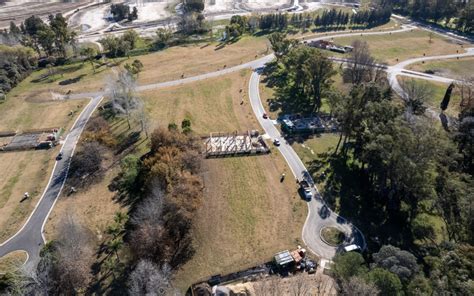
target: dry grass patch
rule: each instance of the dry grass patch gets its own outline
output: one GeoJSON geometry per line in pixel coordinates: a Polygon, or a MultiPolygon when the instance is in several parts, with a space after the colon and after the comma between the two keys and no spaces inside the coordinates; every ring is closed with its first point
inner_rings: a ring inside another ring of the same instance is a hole
{"type": "MultiPolygon", "coordinates": [[[[195,227],[196,247],[196,255],[179,272],[176,280],[179,287],[183,289],[201,278],[217,273],[230,272],[268,260],[278,250],[294,247],[300,235],[306,214],[306,207],[297,195],[296,186],[290,178],[281,185],[279,178],[282,171],[291,172],[280,155],[275,151],[270,155],[266,156],[204,160],[205,197],[203,206],[198,210],[195,227]]],[[[185,117],[191,118],[194,131],[200,134],[216,131],[244,131],[250,129],[261,129],[254,116],[246,92],[251,71],[244,70],[240,72],[183,86],[176,87],[143,94],[146,98],[146,107],[155,125],[166,124],[171,121],[178,123],[185,117]]]]}
{"type": "Polygon", "coordinates": [[[60,101],[31,102],[22,97],[9,96],[6,101],[0,104],[0,131],[8,130],[19,131],[29,129],[33,129],[57,127],[70,128],[82,109],[88,102],[88,100],[60,101]],[[69,115],[71,111],[73,115],[69,115]]]}
{"type": "Polygon", "coordinates": [[[67,194],[63,193],[58,200],[45,226],[45,235],[48,241],[57,238],[58,230],[62,218],[68,215],[72,215],[79,224],[85,226],[94,233],[97,239],[97,243],[101,242],[103,238],[103,234],[107,226],[113,222],[114,213],[121,210],[120,205],[113,200],[114,192],[109,191],[108,186],[112,180],[118,173],[120,168],[117,166],[107,170],[103,179],[100,183],[96,183],[85,189],[68,196],[67,194]]]}
{"type": "Polygon", "coordinates": [[[28,151],[0,153],[0,242],[2,242],[19,230],[26,220],[41,196],[49,179],[55,160],[55,153],[59,148],[52,150],[34,150],[28,151]],[[30,198],[22,201],[25,192],[29,192],[30,198]]]}
{"type": "Polygon", "coordinates": [[[152,54],[137,57],[144,65],[144,69],[139,78],[139,84],[144,84],[175,80],[180,79],[182,74],[186,77],[212,72],[217,70],[234,66],[256,59],[270,53],[267,47],[267,41],[266,37],[258,37],[244,36],[237,43],[229,44],[219,50],[216,43],[206,44],[195,44],[191,45],[174,47],[152,54]]]}
{"type": "Polygon", "coordinates": [[[430,43],[430,32],[416,29],[409,32],[380,35],[367,35],[350,37],[334,38],[334,41],[339,44],[349,45],[355,40],[360,40],[367,41],[372,55],[381,62],[385,62],[391,65],[396,64],[398,58],[399,62],[407,59],[421,57],[425,54],[427,56],[432,56],[450,54],[456,53],[456,50],[462,50],[461,45],[456,41],[442,37],[432,33],[430,43]]]}
{"type": "Polygon", "coordinates": [[[433,61],[422,63],[413,64],[408,67],[408,69],[423,72],[428,71],[432,71],[437,75],[459,79],[474,75],[473,71],[474,67],[474,58],[470,57],[470,58],[453,59],[438,61],[433,61]]]}
{"type": "Polygon", "coordinates": [[[27,253],[23,251],[14,251],[2,257],[0,257],[0,274],[5,274],[5,273],[13,271],[17,269],[26,262],[27,258],[27,253]]]}
{"type": "Polygon", "coordinates": [[[192,129],[198,134],[203,135],[213,132],[223,132],[244,131],[252,129],[260,129],[249,104],[247,98],[248,83],[250,75],[250,70],[241,70],[241,71],[220,77],[210,79],[180,86],[144,92],[141,94],[145,102],[146,111],[149,116],[152,129],[161,126],[167,126],[169,122],[173,122],[179,125],[184,118],[189,118],[192,123],[192,129]]]}
{"type": "Polygon", "coordinates": [[[195,227],[196,247],[196,254],[177,274],[176,283],[180,288],[185,289],[192,283],[214,274],[223,274],[236,271],[268,261],[277,252],[285,249],[292,248],[301,243],[300,239],[302,226],[306,217],[306,206],[297,193],[296,185],[291,177],[280,183],[279,179],[281,172],[291,172],[284,160],[276,151],[269,155],[243,158],[232,158],[205,160],[204,165],[205,171],[204,175],[205,187],[204,204],[198,211],[195,227]]]}

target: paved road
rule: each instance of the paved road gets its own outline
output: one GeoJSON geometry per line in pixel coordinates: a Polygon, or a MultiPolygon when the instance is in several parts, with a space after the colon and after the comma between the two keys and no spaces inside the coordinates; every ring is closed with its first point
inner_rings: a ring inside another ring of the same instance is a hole
{"type": "MultiPolygon", "coordinates": [[[[16,234],[0,246],[0,257],[14,250],[24,250],[29,254],[28,265],[34,266],[38,259],[39,250],[45,242],[42,232],[47,219],[61,190],[67,175],[67,170],[77,142],[84,127],[93,111],[101,101],[104,92],[76,93],[67,97],[71,99],[81,99],[88,96],[93,98],[78,118],[66,139],[62,149],[64,158],[55,165],[50,181],[35,209],[26,223],[16,234]]],[[[312,251],[320,255],[324,258],[330,258],[334,255],[335,249],[321,244],[318,233],[325,225],[335,225],[348,232],[352,226],[346,223],[334,213],[330,212],[330,216],[324,219],[318,214],[324,204],[315,188],[316,199],[308,203],[309,214],[303,230],[303,238],[312,251]]],[[[274,58],[273,53],[259,59],[233,67],[213,72],[173,81],[138,86],[138,91],[148,90],[179,85],[224,75],[247,68],[258,69],[274,58]]],[[[253,73],[250,86],[252,105],[257,117],[265,130],[271,137],[282,138],[276,128],[268,121],[263,121],[261,115],[263,110],[258,93],[258,73],[253,73]]],[[[295,176],[300,177],[302,172],[306,170],[301,161],[289,145],[283,141],[279,149],[287,160],[295,176]]],[[[392,31],[359,32],[329,35],[306,40],[311,41],[327,39],[334,37],[346,37],[360,35],[374,35],[393,34],[412,30],[413,26],[404,26],[400,29],[392,31]]],[[[404,62],[390,68],[392,75],[416,75],[424,79],[439,81],[445,78],[412,71],[401,70],[408,64],[404,62]]],[[[463,54],[437,57],[427,57],[406,61],[412,63],[429,59],[451,58],[465,55],[463,54]]],[[[354,241],[363,243],[363,236],[356,230],[354,241]]]]}
{"type": "Polygon", "coordinates": [[[33,268],[37,264],[39,257],[39,253],[45,242],[43,231],[44,226],[53,207],[62,189],[66,179],[70,163],[72,157],[78,140],[85,126],[91,115],[102,99],[102,96],[96,96],[88,104],[81,113],[66,137],[62,148],[63,158],[55,163],[52,174],[44,192],[34,210],[22,228],[13,236],[5,242],[0,245],[0,257],[16,250],[25,250],[28,254],[27,268],[33,268]]]}
{"type": "MultiPolygon", "coordinates": [[[[336,253],[336,248],[328,245],[321,240],[320,235],[320,231],[325,227],[330,226],[338,228],[346,233],[350,236],[350,243],[356,243],[364,249],[366,245],[362,233],[345,220],[333,212],[326,206],[315,185],[312,194],[316,197],[307,203],[308,207],[308,215],[302,231],[302,236],[305,243],[310,250],[324,259],[332,259],[336,253]],[[319,213],[325,212],[324,215],[319,213]]],[[[295,178],[301,180],[305,171],[306,173],[306,168],[299,157],[293,149],[281,135],[272,120],[262,118],[265,111],[260,98],[259,91],[259,86],[260,76],[257,70],[252,73],[249,85],[249,95],[252,108],[260,124],[267,135],[273,139],[279,139],[281,143],[277,148],[286,160],[295,178]]]]}

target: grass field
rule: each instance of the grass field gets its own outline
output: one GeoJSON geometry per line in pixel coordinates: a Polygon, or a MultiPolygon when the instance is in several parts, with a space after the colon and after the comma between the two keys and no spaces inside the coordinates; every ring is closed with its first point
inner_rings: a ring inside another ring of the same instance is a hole
{"type": "MultiPolygon", "coordinates": [[[[0,241],[4,240],[17,231],[25,221],[39,199],[48,181],[54,162],[54,158],[59,148],[48,150],[36,150],[17,152],[0,153],[0,241]],[[30,192],[30,198],[21,202],[24,192],[30,192]]],[[[20,91],[15,87],[5,102],[0,104],[0,131],[20,131],[30,129],[61,127],[69,129],[86,103],[86,100],[66,101],[54,101],[32,100],[14,96],[20,91]]]]}
{"type": "Polygon", "coordinates": [[[381,62],[385,62],[391,65],[396,64],[398,58],[399,62],[412,58],[421,57],[425,54],[427,56],[431,56],[456,53],[456,50],[462,50],[461,45],[451,40],[432,33],[430,43],[430,33],[426,31],[414,29],[413,31],[407,32],[383,35],[374,35],[334,38],[335,43],[345,45],[349,45],[355,40],[363,40],[368,42],[370,51],[375,58],[381,62]]]}
{"type": "Polygon", "coordinates": [[[427,71],[431,71],[438,75],[446,77],[450,77],[460,79],[474,75],[473,68],[474,70],[474,58],[470,57],[470,58],[453,59],[438,61],[431,61],[424,63],[419,63],[410,65],[407,69],[424,72],[427,71]]]}
{"type": "Polygon", "coordinates": [[[143,63],[144,67],[138,79],[139,84],[154,83],[179,79],[183,73],[187,77],[214,71],[221,68],[233,66],[250,61],[267,54],[267,39],[263,37],[254,37],[246,36],[237,42],[220,48],[217,43],[203,44],[205,43],[172,47],[165,50],[145,55],[129,58],[108,59],[108,65],[96,66],[95,74],[90,63],[77,63],[69,65],[55,67],[51,69],[42,69],[34,72],[17,86],[7,97],[12,98],[20,98],[35,102],[52,100],[52,93],[62,94],[84,92],[99,91],[105,89],[108,78],[112,73],[112,68],[117,65],[123,65],[137,59],[143,63]],[[51,72],[56,74],[47,75],[51,72]]]}
{"type": "MultiPolygon", "coordinates": [[[[204,203],[197,213],[194,231],[196,248],[196,254],[176,275],[176,285],[181,289],[185,289],[192,283],[210,275],[234,271],[269,260],[277,251],[294,247],[298,244],[307,209],[305,204],[297,194],[296,184],[290,178],[283,183],[279,182],[280,173],[290,171],[281,155],[276,150],[272,154],[264,156],[203,160],[203,176],[205,184],[204,203]]],[[[250,70],[243,70],[225,76],[175,87],[142,93],[145,103],[145,107],[152,127],[167,126],[170,121],[180,125],[182,119],[186,117],[191,119],[193,129],[197,134],[204,135],[210,132],[229,132],[260,128],[248,102],[247,92],[250,70]]],[[[52,213],[50,222],[46,224],[47,239],[54,238],[56,229],[62,215],[71,211],[97,235],[98,242],[106,224],[111,221],[113,213],[121,208],[112,200],[113,195],[106,187],[119,170],[115,168],[107,172],[105,179],[84,192],[79,192],[72,197],[61,197],[52,213]]]]}
{"type": "MultiPolygon", "coordinates": [[[[441,83],[428,81],[421,79],[415,79],[416,82],[422,84],[428,84],[432,90],[433,94],[430,99],[426,101],[426,105],[435,110],[441,113],[440,104],[443,99],[445,94],[448,87],[448,84],[441,83]]],[[[461,98],[457,93],[455,88],[454,88],[448,108],[445,113],[451,116],[457,116],[460,111],[460,104],[461,98]]],[[[410,79],[412,78],[398,77],[399,81],[402,80],[410,79]]]]}
{"type": "Polygon", "coordinates": [[[11,272],[18,268],[26,261],[27,257],[27,256],[26,252],[22,251],[14,251],[2,257],[0,257],[0,275],[9,272],[11,272]]]}
{"type": "Polygon", "coordinates": [[[186,77],[194,76],[200,74],[211,72],[224,68],[224,66],[230,67],[253,60],[257,58],[270,53],[267,49],[267,41],[266,37],[256,37],[244,36],[238,42],[219,48],[216,43],[206,44],[198,44],[174,47],[167,49],[163,51],[137,57],[144,65],[143,72],[140,73],[139,84],[143,84],[175,80],[181,78],[182,73],[186,77]]]}
{"type": "Polygon", "coordinates": [[[47,183],[54,164],[55,153],[59,148],[52,150],[38,150],[15,152],[0,153],[0,242],[2,242],[17,231],[26,220],[41,196],[47,183]],[[26,200],[22,201],[24,192],[29,192],[30,198],[26,200]]]}

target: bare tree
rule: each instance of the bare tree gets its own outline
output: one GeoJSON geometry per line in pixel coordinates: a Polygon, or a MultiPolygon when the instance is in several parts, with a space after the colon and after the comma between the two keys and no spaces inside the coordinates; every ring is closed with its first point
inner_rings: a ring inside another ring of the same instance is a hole
{"type": "Polygon", "coordinates": [[[131,128],[130,121],[132,113],[138,107],[139,103],[139,99],[136,93],[136,81],[134,77],[127,71],[119,71],[116,76],[108,81],[107,91],[112,103],[112,107],[116,114],[120,114],[125,115],[128,125],[129,129],[131,128]]]}
{"type": "Polygon", "coordinates": [[[357,277],[351,277],[348,281],[344,281],[342,284],[342,290],[341,294],[343,295],[352,296],[375,296],[380,294],[380,292],[377,288],[376,286],[371,283],[368,283],[361,278],[357,277]]]}
{"type": "Polygon", "coordinates": [[[87,229],[75,221],[73,217],[69,215],[62,218],[59,231],[57,251],[58,258],[57,267],[59,278],[59,286],[62,291],[80,291],[86,288],[91,278],[90,268],[93,261],[94,252],[91,243],[91,236],[87,229]]]}
{"type": "Polygon", "coordinates": [[[367,41],[355,40],[352,44],[353,49],[350,54],[349,62],[346,63],[345,77],[354,85],[375,80],[380,75],[381,69],[377,64],[375,60],[371,55],[369,49],[367,41]]]}
{"type": "Polygon", "coordinates": [[[169,295],[172,290],[171,279],[171,271],[168,265],[164,265],[161,269],[155,264],[148,260],[140,260],[135,268],[131,273],[128,279],[129,295],[169,295]]]}
{"type": "Polygon", "coordinates": [[[461,99],[461,103],[460,104],[463,110],[467,107],[470,107],[474,105],[474,76],[470,76],[465,78],[458,83],[457,82],[456,88],[459,95],[461,99]]]}
{"type": "Polygon", "coordinates": [[[407,80],[401,80],[400,84],[403,90],[402,98],[405,102],[406,109],[409,114],[413,114],[420,115],[424,113],[426,109],[424,103],[433,95],[433,91],[429,84],[425,82],[419,82],[414,79],[409,79],[407,80]]]}

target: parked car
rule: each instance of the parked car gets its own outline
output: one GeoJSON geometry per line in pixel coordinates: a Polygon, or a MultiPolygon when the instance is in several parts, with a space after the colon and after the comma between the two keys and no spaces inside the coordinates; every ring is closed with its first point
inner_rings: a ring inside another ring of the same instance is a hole
{"type": "Polygon", "coordinates": [[[62,159],[63,155],[63,153],[61,152],[57,155],[56,160],[58,161],[62,159]]]}
{"type": "Polygon", "coordinates": [[[280,146],[280,141],[278,139],[274,139],[273,143],[274,143],[275,146],[280,146]]]}
{"type": "Polygon", "coordinates": [[[264,119],[268,119],[268,117],[267,113],[263,113],[263,117],[264,119]]]}

